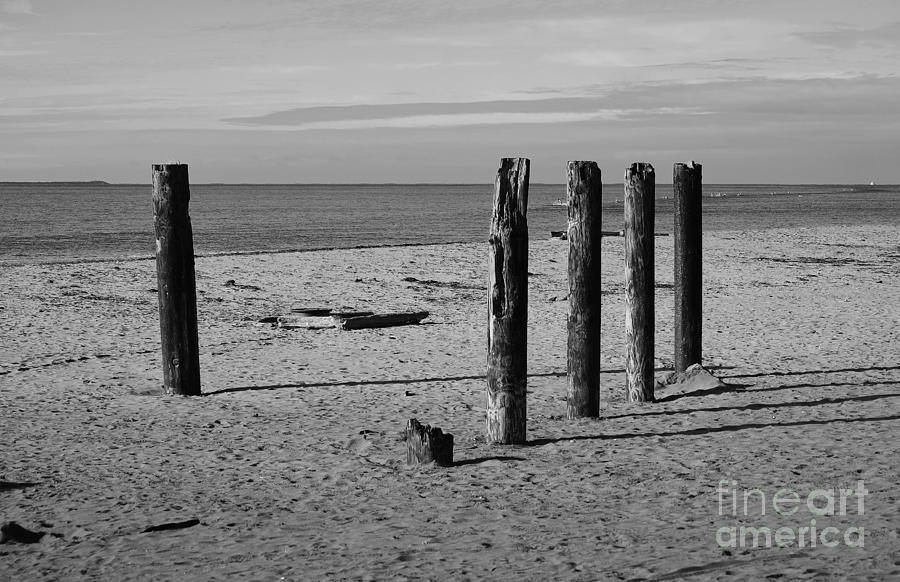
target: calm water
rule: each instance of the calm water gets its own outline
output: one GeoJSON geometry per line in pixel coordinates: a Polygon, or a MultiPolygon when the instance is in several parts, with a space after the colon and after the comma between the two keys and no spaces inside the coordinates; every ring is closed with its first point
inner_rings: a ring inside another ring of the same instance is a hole
{"type": "MultiPolygon", "coordinates": [[[[191,211],[196,254],[451,242],[485,241],[489,224],[493,186],[487,185],[196,185],[191,187],[191,211]]],[[[151,257],[155,248],[150,185],[0,183],[0,265],[105,258],[151,257]]],[[[704,230],[734,230],[867,223],[900,223],[900,186],[792,185],[704,185],[704,230]]],[[[564,230],[566,223],[566,207],[552,204],[566,195],[564,184],[530,186],[528,218],[532,239],[547,238],[551,230],[564,230]]],[[[606,184],[603,196],[603,226],[608,230],[622,229],[622,184],[606,184]]],[[[657,231],[672,232],[671,186],[657,185],[657,231]]]]}

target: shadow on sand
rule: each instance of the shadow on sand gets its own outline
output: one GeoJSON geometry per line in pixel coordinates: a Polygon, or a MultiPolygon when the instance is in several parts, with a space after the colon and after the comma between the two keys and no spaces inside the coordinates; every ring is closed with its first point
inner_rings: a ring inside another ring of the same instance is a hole
{"type": "MultiPolygon", "coordinates": [[[[611,416],[605,416],[600,420],[606,420],[635,417],[665,416],[703,412],[723,412],[803,407],[812,407],[825,404],[838,404],[848,402],[865,402],[888,398],[900,397],[900,393],[890,393],[888,394],[877,394],[836,398],[826,398],[810,401],[796,401],[776,403],[753,403],[737,406],[731,406],[655,411],[640,412],[611,416]]],[[[803,385],[790,385],[767,390],[779,390],[806,387],[803,385]]],[[[890,384],[900,384],[898,380],[890,384]]]]}
{"type": "Polygon", "coordinates": [[[900,420],[900,415],[854,418],[843,418],[816,420],[797,421],[781,423],[751,423],[691,429],[682,431],[676,431],[649,433],[627,433],[596,435],[575,435],[566,437],[535,439],[527,442],[526,446],[541,446],[559,442],[577,440],[604,440],[640,438],[689,436],[702,435],[716,433],[735,432],[748,429],[788,427],[819,425],[839,423],[875,422],[900,420]]]}
{"type": "Polygon", "coordinates": [[[787,376],[836,373],[853,372],[884,371],[889,371],[900,370],[900,366],[870,366],[872,367],[858,368],[824,369],[800,371],[783,371],[763,372],[747,374],[738,374],[723,376],[719,376],[720,379],[737,378],[749,378],[775,376],[787,376]]]}
{"type": "MultiPolygon", "coordinates": [[[[473,380],[484,380],[486,376],[482,374],[476,375],[414,378],[402,379],[368,380],[332,382],[303,382],[227,388],[203,393],[203,396],[240,392],[297,388],[337,387],[346,386],[383,385],[401,385],[434,382],[442,382],[473,380]]],[[[567,371],[554,371],[550,372],[529,374],[528,377],[563,377],[567,376],[567,371]]],[[[601,370],[600,374],[611,374],[624,373],[625,369],[607,369],[601,370]]],[[[654,371],[659,372],[672,371],[669,367],[659,367],[654,371]]],[[[730,366],[710,367],[709,369],[734,369],[730,366]]]]}

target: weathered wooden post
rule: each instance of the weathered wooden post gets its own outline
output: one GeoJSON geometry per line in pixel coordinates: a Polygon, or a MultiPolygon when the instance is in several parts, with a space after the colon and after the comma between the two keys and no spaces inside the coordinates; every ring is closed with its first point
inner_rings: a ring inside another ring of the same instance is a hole
{"type": "Polygon", "coordinates": [[[421,424],[415,419],[409,419],[406,430],[407,452],[407,465],[413,465],[434,462],[440,466],[453,466],[453,444],[454,438],[452,434],[445,433],[439,428],[421,424]]]}
{"type": "Polygon", "coordinates": [[[599,384],[600,362],[601,283],[601,172],[595,161],[569,161],[567,169],[568,232],[569,250],[568,258],[569,310],[567,325],[567,415],[569,419],[599,416],[600,388],[599,384]]]}
{"type": "Polygon", "coordinates": [[[702,166],[692,161],[690,164],[676,163],[673,168],[673,183],[675,207],[674,221],[675,237],[674,256],[675,336],[675,372],[684,372],[690,365],[702,363],[702,166]]]}
{"type": "Polygon", "coordinates": [[[189,213],[189,190],[188,167],[184,164],[154,164],[152,168],[153,200],[156,241],[156,254],[164,385],[166,393],[181,395],[201,395],[200,385],[196,289],[192,231],[189,213]]]}
{"type": "Polygon", "coordinates": [[[503,158],[496,178],[489,238],[488,333],[487,377],[487,440],[494,443],[509,444],[524,444],[526,437],[526,399],[527,365],[528,234],[526,218],[530,163],[527,158],[503,158]]]}
{"type": "Polygon", "coordinates": [[[650,163],[636,163],[626,170],[624,203],[625,251],[625,290],[626,380],[627,400],[641,402],[654,400],[654,336],[655,330],[654,275],[655,172],[650,163]]]}

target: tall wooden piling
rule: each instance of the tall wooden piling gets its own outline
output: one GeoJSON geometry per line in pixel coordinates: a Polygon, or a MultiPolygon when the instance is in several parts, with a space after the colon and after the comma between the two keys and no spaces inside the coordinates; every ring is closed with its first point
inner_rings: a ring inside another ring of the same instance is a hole
{"type": "Polygon", "coordinates": [[[187,164],[153,164],[152,172],[154,220],[156,239],[156,253],[164,386],[166,393],[181,395],[201,395],[199,360],[195,271],[191,223],[189,215],[189,202],[190,196],[187,164]]]}
{"type": "Polygon", "coordinates": [[[487,377],[487,440],[494,443],[507,444],[524,444],[526,439],[527,327],[528,271],[528,234],[526,218],[530,163],[527,158],[503,158],[496,178],[489,238],[488,333],[487,377]]]}
{"type": "Polygon", "coordinates": [[[626,380],[627,400],[641,402],[654,400],[654,328],[655,322],[654,275],[655,172],[650,163],[636,163],[626,170],[624,203],[625,273],[625,290],[626,380]]]}
{"type": "Polygon", "coordinates": [[[675,245],[674,249],[675,341],[674,356],[676,372],[684,372],[688,366],[702,361],[702,166],[694,162],[689,164],[675,163],[673,169],[673,181],[675,210],[674,221],[675,245]]]}
{"type": "Polygon", "coordinates": [[[567,414],[569,419],[599,416],[600,388],[599,383],[600,361],[601,281],[601,171],[594,161],[569,161],[567,167],[568,238],[569,244],[568,264],[569,300],[569,313],[567,323],[567,414]]]}

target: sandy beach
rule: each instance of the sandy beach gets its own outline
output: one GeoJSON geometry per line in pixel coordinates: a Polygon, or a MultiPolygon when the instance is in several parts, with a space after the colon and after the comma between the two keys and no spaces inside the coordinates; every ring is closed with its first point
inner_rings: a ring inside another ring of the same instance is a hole
{"type": "MultiPolygon", "coordinates": [[[[151,260],[1,267],[0,425],[4,436],[0,520],[48,534],[38,543],[0,545],[0,580],[210,580],[633,580],[886,579],[900,576],[900,506],[896,497],[900,456],[900,228],[888,226],[706,232],[704,240],[704,364],[729,385],[720,390],[658,390],[656,404],[624,403],[623,238],[603,241],[602,385],[608,396],[599,420],[566,421],[566,241],[530,241],[528,446],[490,446],[484,440],[487,244],[436,245],[199,258],[196,263],[203,398],[162,397],[155,263],[151,260]],[[382,312],[428,310],[424,324],[375,330],[283,330],[257,320],[289,312],[293,303],[382,312]],[[455,434],[454,467],[406,466],[402,431],[410,417],[455,434]],[[840,543],[731,548],[721,543],[720,529],[740,526],[799,529],[814,521],[840,543]],[[864,508],[850,495],[845,515],[820,515],[801,502],[795,514],[781,515],[771,507],[774,494],[788,488],[804,500],[816,489],[854,488],[864,482],[864,508]],[[142,533],[147,527],[193,519],[200,523],[187,529],[142,533]],[[765,514],[754,496],[745,513],[741,493],[752,488],[768,496],[765,514]]],[[[656,238],[656,364],[660,378],[672,367],[672,237],[656,238]]]]}

